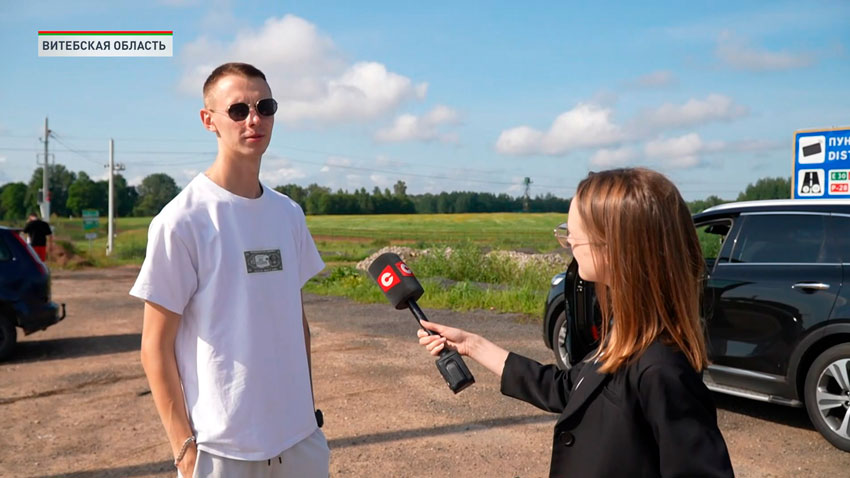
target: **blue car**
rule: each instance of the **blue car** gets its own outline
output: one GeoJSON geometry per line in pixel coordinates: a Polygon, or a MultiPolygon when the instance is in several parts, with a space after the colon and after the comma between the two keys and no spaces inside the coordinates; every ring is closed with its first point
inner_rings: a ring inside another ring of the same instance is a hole
{"type": "Polygon", "coordinates": [[[17,327],[26,335],[45,329],[65,318],[65,306],[51,301],[50,272],[46,265],[40,260],[35,252],[25,241],[20,234],[20,230],[0,226],[0,361],[8,358],[13,352],[17,342],[17,327]]]}

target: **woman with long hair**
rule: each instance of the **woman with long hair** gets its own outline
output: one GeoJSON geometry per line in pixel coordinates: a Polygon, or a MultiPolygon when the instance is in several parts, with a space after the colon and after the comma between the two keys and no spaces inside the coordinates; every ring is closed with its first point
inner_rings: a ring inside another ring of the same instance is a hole
{"type": "Polygon", "coordinates": [[[699,304],[704,261],[689,210],[675,186],[663,175],[644,168],[630,168],[591,173],[579,185],[569,208],[567,239],[583,280],[594,282],[603,318],[599,348],[567,372],[514,354],[471,332],[422,321],[422,325],[440,335],[428,335],[420,329],[419,341],[434,356],[447,347],[472,358],[500,376],[502,393],[560,415],[554,429],[550,477],[734,477],[725,441],[717,425],[716,410],[710,393],[700,378],[707,361],[699,304]]]}

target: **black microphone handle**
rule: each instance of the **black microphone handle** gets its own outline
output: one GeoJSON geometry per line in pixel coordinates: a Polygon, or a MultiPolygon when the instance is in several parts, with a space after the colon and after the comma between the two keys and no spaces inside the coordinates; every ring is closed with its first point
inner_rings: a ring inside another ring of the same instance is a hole
{"type": "MultiPolygon", "coordinates": [[[[415,317],[420,323],[420,327],[429,335],[440,335],[435,332],[425,328],[421,323],[423,321],[428,321],[428,320],[424,313],[418,305],[416,301],[410,298],[407,302],[408,302],[409,308],[415,317]]],[[[441,356],[448,352],[448,349],[444,348],[440,353],[441,356]]]]}
{"type": "MultiPolygon", "coordinates": [[[[438,369],[452,392],[456,394],[473,384],[475,380],[472,374],[468,369],[459,353],[445,347],[439,352],[439,357],[435,362],[438,369]]],[[[407,303],[411,311],[419,323],[420,327],[430,335],[440,335],[435,332],[429,330],[422,326],[422,321],[429,321],[424,313],[418,305],[415,299],[408,299],[407,303]]]]}

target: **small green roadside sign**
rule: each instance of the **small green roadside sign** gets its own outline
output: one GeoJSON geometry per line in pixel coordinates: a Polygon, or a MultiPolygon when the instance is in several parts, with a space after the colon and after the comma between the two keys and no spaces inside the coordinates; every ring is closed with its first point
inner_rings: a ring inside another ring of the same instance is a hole
{"type": "Polygon", "coordinates": [[[99,211],[92,209],[82,209],[83,229],[86,233],[85,237],[90,240],[97,237],[97,233],[95,232],[99,226],[99,211]]]}

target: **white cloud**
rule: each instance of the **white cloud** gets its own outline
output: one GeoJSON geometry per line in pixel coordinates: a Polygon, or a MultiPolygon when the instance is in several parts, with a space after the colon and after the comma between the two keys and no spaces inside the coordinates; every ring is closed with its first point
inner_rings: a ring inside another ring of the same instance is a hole
{"type": "Polygon", "coordinates": [[[772,151],[781,150],[788,148],[788,141],[766,140],[739,140],[726,143],[722,149],[723,152],[738,152],[761,153],[772,151]]]}
{"type": "Polygon", "coordinates": [[[704,142],[698,134],[690,133],[685,135],[673,138],[648,141],[643,149],[647,157],[660,160],[663,165],[670,168],[691,168],[702,164],[700,154],[722,151],[726,145],[721,142],[704,142]]]}
{"type": "Polygon", "coordinates": [[[294,180],[306,177],[307,175],[304,171],[292,165],[290,161],[284,158],[264,158],[262,167],[259,176],[261,181],[270,187],[274,187],[285,184],[290,183],[294,180]]]}
{"type": "MultiPolygon", "coordinates": [[[[622,126],[613,121],[614,114],[612,109],[592,103],[582,103],[557,117],[548,131],[541,131],[528,126],[521,126],[502,131],[496,143],[496,150],[501,154],[524,155],[542,154],[561,155],[583,149],[597,149],[591,157],[589,163],[593,167],[616,167],[630,164],[640,157],[640,143],[663,132],[720,121],[730,121],[748,114],[748,109],[724,95],[712,94],[703,99],[692,98],[682,104],[666,104],[639,112],[622,126]]],[[[699,164],[698,153],[712,153],[724,150],[735,152],[771,150],[776,146],[774,142],[760,141],[739,141],[726,144],[715,142],[703,145],[698,135],[693,134],[671,139],[655,139],[643,144],[644,154],[651,157],[663,157],[670,167],[686,167],[699,164]],[[680,150],[688,146],[695,149],[691,154],[685,154],[680,150]],[[673,153],[668,151],[674,147],[681,151],[673,153]]]]}
{"type": "Polygon", "coordinates": [[[352,65],[338,78],[328,80],[322,93],[318,98],[284,100],[277,116],[287,122],[296,123],[305,120],[316,120],[324,122],[332,122],[375,118],[394,110],[404,101],[415,98],[423,99],[427,90],[427,84],[413,85],[410,79],[388,71],[383,64],[372,62],[363,62],[352,65]]]}
{"type": "Polygon", "coordinates": [[[665,70],[659,70],[639,77],[630,83],[632,86],[642,88],[657,88],[671,85],[676,83],[677,80],[672,72],[665,70]]]}
{"type": "Polygon", "coordinates": [[[574,108],[558,116],[546,133],[527,126],[522,126],[503,131],[496,142],[496,150],[503,154],[524,155],[537,154],[558,155],[581,149],[616,144],[624,139],[622,128],[611,121],[612,110],[592,104],[579,104],[574,108]]]}
{"type": "Polygon", "coordinates": [[[783,149],[787,147],[786,142],[765,140],[704,141],[698,133],[691,133],[671,138],[661,138],[649,141],[644,144],[644,153],[647,158],[657,160],[663,167],[674,168],[687,168],[705,166],[709,163],[702,157],[710,155],[722,155],[740,153],[759,154],[783,149]]]}
{"type": "Polygon", "coordinates": [[[361,184],[363,179],[361,175],[357,174],[347,174],[345,177],[346,183],[352,187],[352,189],[358,189],[364,186],[361,184]]]}
{"type": "Polygon", "coordinates": [[[601,149],[595,152],[590,159],[590,165],[594,167],[603,168],[608,168],[623,167],[629,165],[632,161],[638,157],[638,153],[631,147],[625,147],[614,149],[601,149]]]}
{"type": "Polygon", "coordinates": [[[719,38],[716,53],[721,60],[732,68],[749,71],[770,71],[789,70],[807,67],[815,63],[815,55],[808,53],[793,53],[785,51],[778,52],[761,49],[751,46],[745,41],[727,32],[722,32],[719,38]]]}
{"type": "Polygon", "coordinates": [[[507,189],[507,193],[511,195],[518,196],[522,195],[525,191],[524,180],[525,176],[514,176],[510,178],[511,185],[507,189]]]}
{"type": "MultiPolygon", "coordinates": [[[[0,164],[2,164],[6,162],[7,160],[8,159],[4,156],[0,156],[0,164]]],[[[51,169],[52,168],[48,168],[48,173],[51,169]]]]}
{"type": "Polygon", "coordinates": [[[390,167],[396,167],[403,166],[404,164],[394,159],[388,157],[384,155],[378,155],[375,160],[375,164],[381,168],[390,167]]]}
{"type": "Polygon", "coordinates": [[[440,127],[446,125],[454,125],[459,123],[459,114],[453,109],[443,105],[438,105],[423,116],[419,117],[409,114],[404,114],[397,117],[391,126],[377,131],[375,135],[375,140],[381,142],[426,141],[438,141],[446,143],[458,143],[458,134],[451,132],[441,132],[440,127]]]}
{"type": "Polygon", "coordinates": [[[338,169],[339,166],[346,167],[351,166],[352,162],[350,159],[344,157],[330,156],[326,161],[324,166],[319,170],[324,173],[330,172],[333,169],[338,169]]]}
{"type": "Polygon", "coordinates": [[[276,118],[291,124],[313,121],[327,123],[370,119],[392,112],[407,100],[424,98],[427,92],[427,83],[414,84],[411,79],[388,70],[385,65],[377,62],[358,62],[350,64],[331,39],[320,32],[314,24],[293,15],[287,15],[281,18],[269,18],[260,30],[240,32],[231,43],[221,43],[202,36],[185,46],[181,55],[184,70],[180,83],[180,90],[199,95],[204,79],[215,66],[228,61],[240,61],[253,64],[264,72],[275,96],[281,104],[276,118]]]}
{"type": "Polygon", "coordinates": [[[634,119],[632,128],[638,131],[654,131],[691,126],[716,121],[726,121],[748,115],[748,108],[734,103],[732,99],[724,95],[712,94],[702,100],[692,99],[681,105],[666,103],[657,108],[643,112],[634,119]]]}
{"type": "Polygon", "coordinates": [[[392,179],[382,174],[373,173],[369,177],[373,184],[381,188],[388,188],[393,185],[394,185],[397,179],[392,179]]]}

